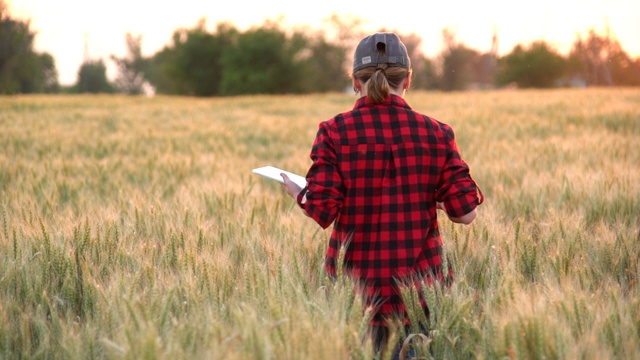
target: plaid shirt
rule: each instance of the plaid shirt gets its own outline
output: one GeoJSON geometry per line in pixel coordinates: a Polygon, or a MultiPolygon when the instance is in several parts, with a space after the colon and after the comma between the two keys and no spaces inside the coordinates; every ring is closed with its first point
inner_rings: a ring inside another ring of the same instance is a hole
{"type": "Polygon", "coordinates": [[[402,97],[391,95],[384,103],[375,105],[364,96],[357,100],[353,110],[338,115],[320,124],[310,155],[313,162],[306,176],[308,184],[298,197],[298,203],[324,229],[334,224],[326,256],[325,266],[329,274],[334,276],[341,246],[345,247],[343,269],[359,280],[367,303],[373,310],[372,325],[385,325],[387,315],[406,316],[397,281],[415,276],[431,282],[434,274],[439,281],[451,277],[450,272],[445,276],[442,270],[442,243],[438,229],[436,202],[443,202],[450,216],[459,217],[470,212],[483,202],[483,195],[469,173],[469,166],[461,159],[454,137],[454,132],[449,126],[412,110],[402,97]]]}

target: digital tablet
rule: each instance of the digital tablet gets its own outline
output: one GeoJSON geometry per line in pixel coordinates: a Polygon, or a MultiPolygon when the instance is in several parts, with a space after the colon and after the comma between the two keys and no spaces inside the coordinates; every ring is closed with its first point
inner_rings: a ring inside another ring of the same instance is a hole
{"type": "Polygon", "coordinates": [[[303,188],[306,186],[306,181],[305,177],[283,170],[273,166],[263,166],[265,167],[256,168],[252,170],[253,173],[282,183],[284,182],[282,178],[281,173],[285,173],[291,180],[303,188]]]}

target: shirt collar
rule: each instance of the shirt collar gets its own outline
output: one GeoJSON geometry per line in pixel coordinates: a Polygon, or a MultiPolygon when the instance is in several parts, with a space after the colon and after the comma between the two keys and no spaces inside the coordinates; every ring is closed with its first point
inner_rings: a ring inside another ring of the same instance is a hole
{"type": "Polygon", "coordinates": [[[403,98],[399,96],[394,94],[390,94],[383,102],[379,104],[375,104],[369,100],[367,96],[363,96],[356,100],[354,107],[356,109],[367,107],[377,106],[398,107],[404,107],[408,109],[412,109],[409,105],[403,98]]]}

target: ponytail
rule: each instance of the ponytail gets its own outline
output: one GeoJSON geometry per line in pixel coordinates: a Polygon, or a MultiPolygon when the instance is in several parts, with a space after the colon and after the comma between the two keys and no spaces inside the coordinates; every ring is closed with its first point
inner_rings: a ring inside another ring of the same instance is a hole
{"type": "Polygon", "coordinates": [[[375,104],[380,104],[390,95],[391,89],[400,87],[403,83],[407,76],[410,76],[410,70],[396,66],[388,66],[390,65],[385,63],[383,64],[379,64],[378,67],[368,67],[358,70],[352,75],[363,83],[369,100],[375,104]]]}

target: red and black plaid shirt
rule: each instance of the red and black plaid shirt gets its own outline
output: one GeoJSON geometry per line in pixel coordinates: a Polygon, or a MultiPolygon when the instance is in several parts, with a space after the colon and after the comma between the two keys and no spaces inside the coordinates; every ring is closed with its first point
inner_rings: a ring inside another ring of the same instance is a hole
{"type": "Polygon", "coordinates": [[[392,95],[381,104],[373,104],[365,96],[358,99],[352,111],[346,112],[320,124],[310,155],[313,162],[307,174],[307,188],[298,197],[298,203],[324,229],[334,224],[326,256],[326,270],[334,276],[341,245],[345,247],[343,269],[359,279],[368,305],[375,306],[372,325],[385,325],[387,315],[404,316],[405,310],[401,300],[397,281],[417,275],[430,282],[433,275],[442,280],[451,274],[444,275],[442,268],[442,243],[438,229],[436,202],[443,202],[450,216],[459,217],[470,212],[484,201],[482,193],[470,175],[468,165],[461,159],[454,137],[454,132],[449,126],[412,110],[402,97],[392,95]],[[302,203],[303,194],[306,194],[306,202],[302,203]]]}

